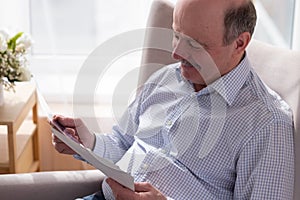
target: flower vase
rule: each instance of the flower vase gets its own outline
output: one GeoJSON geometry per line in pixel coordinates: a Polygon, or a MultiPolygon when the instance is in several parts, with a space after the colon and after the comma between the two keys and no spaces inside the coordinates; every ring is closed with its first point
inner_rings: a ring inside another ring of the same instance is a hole
{"type": "Polygon", "coordinates": [[[0,105],[1,107],[4,103],[4,88],[2,84],[0,82],[0,105]]]}

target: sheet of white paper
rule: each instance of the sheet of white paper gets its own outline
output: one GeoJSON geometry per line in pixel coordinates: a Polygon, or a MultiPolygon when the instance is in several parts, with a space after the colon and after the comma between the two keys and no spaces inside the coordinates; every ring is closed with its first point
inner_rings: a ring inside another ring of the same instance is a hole
{"type": "MultiPolygon", "coordinates": [[[[118,166],[107,160],[98,156],[90,150],[72,139],[61,131],[59,131],[53,128],[52,130],[53,132],[57,137],[71,148],[79,155],[85,160],[105,174],[107,176],[113,179],[121,184],[126,187],[134,191],[134,181],[133,177],[129,174],[121,170],[118,166]]],[[[54,126],[58,129],[59,127],[54,126]]]]}
{"type": "Polygon", "coordinates": [[[85,160],[96,168],[100,170],[102,172],[108,177],[112,178],[113,179],[124,186],[134,191],[134,178],[129,174],[122,170],[116,165],[110,161],[104,158],[102,158],[98,156],[93,152],[89,149],[84,147],[82,144],[78,143],[76,139],[71,136],[66,135],[61,128],[60,125],[52,121],[53,115],[47,103],[39,90],[38,86],[37,88],[38,100],[43,111],[46,112],[48,120],[54,128],[52,128],[52,132],[62,141],[72,149],[85,160]]]}

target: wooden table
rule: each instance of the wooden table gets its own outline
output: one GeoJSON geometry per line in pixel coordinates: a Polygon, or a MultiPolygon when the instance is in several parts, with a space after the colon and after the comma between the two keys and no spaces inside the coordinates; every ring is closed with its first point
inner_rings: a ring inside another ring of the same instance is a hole
{"type": "Polygon", "coordinates": [[[4,105],[0,106],[0,173],[21,173],[38,171],[40,163],[39,164],[38,131],[38,121],[37,98],[36,90],[34,84],[22,82],[15,87],[16,92],[9,92],[5,91],[4,96],[5,100],[4,105]]]}

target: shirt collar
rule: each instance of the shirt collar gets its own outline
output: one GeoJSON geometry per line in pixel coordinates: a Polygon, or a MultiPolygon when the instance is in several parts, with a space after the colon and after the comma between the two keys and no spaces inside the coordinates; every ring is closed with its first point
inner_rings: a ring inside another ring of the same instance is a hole
{"type": "MultiPolygon", "coordinates": [[[[232,105],[238,93],[246,81],[249,73],[250,72],[251,64],[246,54],[243,59],[239,64],[237,67],[236,67],[231,71],[217,80],[198,92],[199,95],[207,93],[211,93],[214,91],[216,92],[223,97],[223,99],[229,104],[227,105],[232,105]]],[[[176,75],[179,82],[185,80],[181,75],[180,69],[180,65],[179,65],[176,70],[176,75]]]]}

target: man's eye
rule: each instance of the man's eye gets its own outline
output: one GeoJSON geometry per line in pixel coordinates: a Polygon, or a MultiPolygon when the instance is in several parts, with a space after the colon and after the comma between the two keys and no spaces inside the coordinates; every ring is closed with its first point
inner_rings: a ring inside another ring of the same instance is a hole
{"type": "Polygon", "coordinates": [[[173,34],[173,39],[179,40],[179,35],[175,34],[173,34]]]}
{"type": "Polygon", "coordinates": [[[197,49],[201,49],[204,47],[196,41],[194,40],[188,40],[189,45],[193,48],[197,49]]]}

